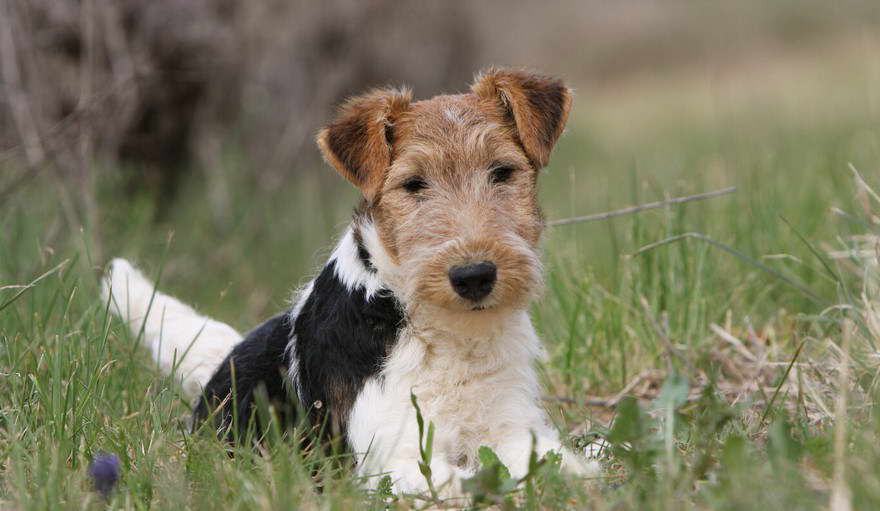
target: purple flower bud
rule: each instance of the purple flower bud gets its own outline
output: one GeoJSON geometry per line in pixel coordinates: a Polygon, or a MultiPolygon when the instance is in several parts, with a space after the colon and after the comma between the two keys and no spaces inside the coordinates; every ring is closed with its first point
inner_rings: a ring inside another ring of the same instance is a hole
{"type": "Polygon", "coordinates": [[[109,498],[115,486],[119,479],[120,471],[120,462],[118,457],[114,454],[98,453],[89,467],[89,473],[92,479],[93,489],[105,498],[109,498]]]}

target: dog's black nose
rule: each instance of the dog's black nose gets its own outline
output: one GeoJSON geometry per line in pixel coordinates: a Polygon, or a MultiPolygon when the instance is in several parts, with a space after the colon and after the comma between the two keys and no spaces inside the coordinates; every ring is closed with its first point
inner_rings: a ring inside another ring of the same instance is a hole
{"type": "Polygon", "coordinates": [[[481,263],[462,265],[453,267],[449,270],[448,275],[451,284],[454,290],[463,298],[476,302],[484,298],[491,293],[497,277],[497,269],[494,263],[488,262],[481,262],[481,263]]]}

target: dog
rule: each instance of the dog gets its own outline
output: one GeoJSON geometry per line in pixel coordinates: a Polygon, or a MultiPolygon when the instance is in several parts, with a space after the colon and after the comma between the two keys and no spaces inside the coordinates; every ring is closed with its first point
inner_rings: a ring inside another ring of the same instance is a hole
{"type": "Polygon", "coordinates": [[[377,89],[342,103],[335,120],[318,134],[317,143],[327,163],[360,190],[363,199],[321,273],[295,295],[290,308],[243,336],[227,325],[202,316],[180,301],[161,293],[126,260],[114,260],[103,283],[104,297],[136,334],[140,333],[162,370],[178,376],[185,392],[197,397],[195,425],[212,416],[219,430],[231,433],[252,427],[260,395],[271,403],[290,403],[330,437],[340,440],[354,455],[359,476],[389,475],[397,493],[420,493],[430,488],[419,467],[421,441],[412,396],[425,418],[436,426],[430,466],[434,484],[455,494],[460,481],[479,469],[478,448],[490,446],[516,479],[527,475],[531,454],[559,453],[563,470],[582,475],[595,471],[597,466],[564,447],[542,404],[535,364],[545,356],[527,308],[543,291],[540,241],[544,223],[537,197],[538,178],[566,124],[573,94],[559,79],[521,70],[491,69],[478,75],[469,92],[414,102],[408,89],[377,89]]]}

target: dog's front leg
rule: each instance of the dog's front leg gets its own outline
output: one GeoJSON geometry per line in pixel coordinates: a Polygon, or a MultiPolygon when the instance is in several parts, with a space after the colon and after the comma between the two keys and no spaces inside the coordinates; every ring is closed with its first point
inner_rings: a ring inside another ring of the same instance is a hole
{"type": "MultiPolygon", "coordinates": [[[[428,477],[422,473],[420,466],[422,460],[417,444],[402,441],[399,436],[383,438],[376,437],[371,452],[361,460],[361,475],[370,476],[374,488],[383,477],[389,476],[396,494],[428,494],[431,489],[428,483],[428,477]]],[[[455,497],[461,495],[460,483],[462,479],[471,475],[449,463],[447,455],[441,451],[435,451],[430,462],[430,478],[435,491],[442,497],[455,497]]]]}
{"type": "MultiPolygon", "coordinates": [[[[372,380],[367,383],[351,411],[348,436],[351,447],[357,453],[359,475],[369,477],[370,485],[375,488],[384,476],[390,477],[395,493],[426,493],[430,490],[426,476],[422,474],[419,466],[421,459],[418,428],[415,413],[407,396],[402,396],[386,391],[378,381],[372,380]]],[[[442,496],[457,496],[460,492],[460,481],[466,474],[448,461],[450,457],[444,448],[447,443],[440,432],[434,439],[432,456],[430,464],[432,485],[442,496]]]]}
{"type": "Polygon", "coordinates": [[[561,455],[561,467],[563,471],[573,475],[582,476],[596,475],[600,469],[595,462],[589,462],[562,445],[555,430],[543,424],[540,428],[529,430],[521,429],[507,432],[496,447],[496,453],[501,461],[507,466],[513,478],[521,479],[528,473],[531,454],[534,451],[539,459],[551,451],[561,455]]]}

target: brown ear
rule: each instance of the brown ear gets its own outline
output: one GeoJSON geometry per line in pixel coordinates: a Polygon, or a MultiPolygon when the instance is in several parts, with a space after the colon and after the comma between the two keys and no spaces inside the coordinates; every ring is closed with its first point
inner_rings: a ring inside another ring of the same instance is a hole
{"type": "Polygon", "coordinates": [[[335,168],[337,172],[357,186],[367,200],[372,200],[380,187],[386,170],[391,165],[391,145],[393,141],[393,126],[395,119],[409,108],[411,97],[409,90],[377,89],[366,94],[349,99],[339,107],[338,115],[332,123],[319,132],[317,142],[326,161],[335,168]]]}
{"type": "Polygon", "coordinates": [[[571,106],[572,92],[564,86],[561,80],[519,70],[501,70],[491,69],[480,74],[472,86],[472,91],[484,100],[496,103],[515,124],[517,132],[526,154],[536,168],[542,168],[548,163],[550,154],[565,126],[571,106]]]}

